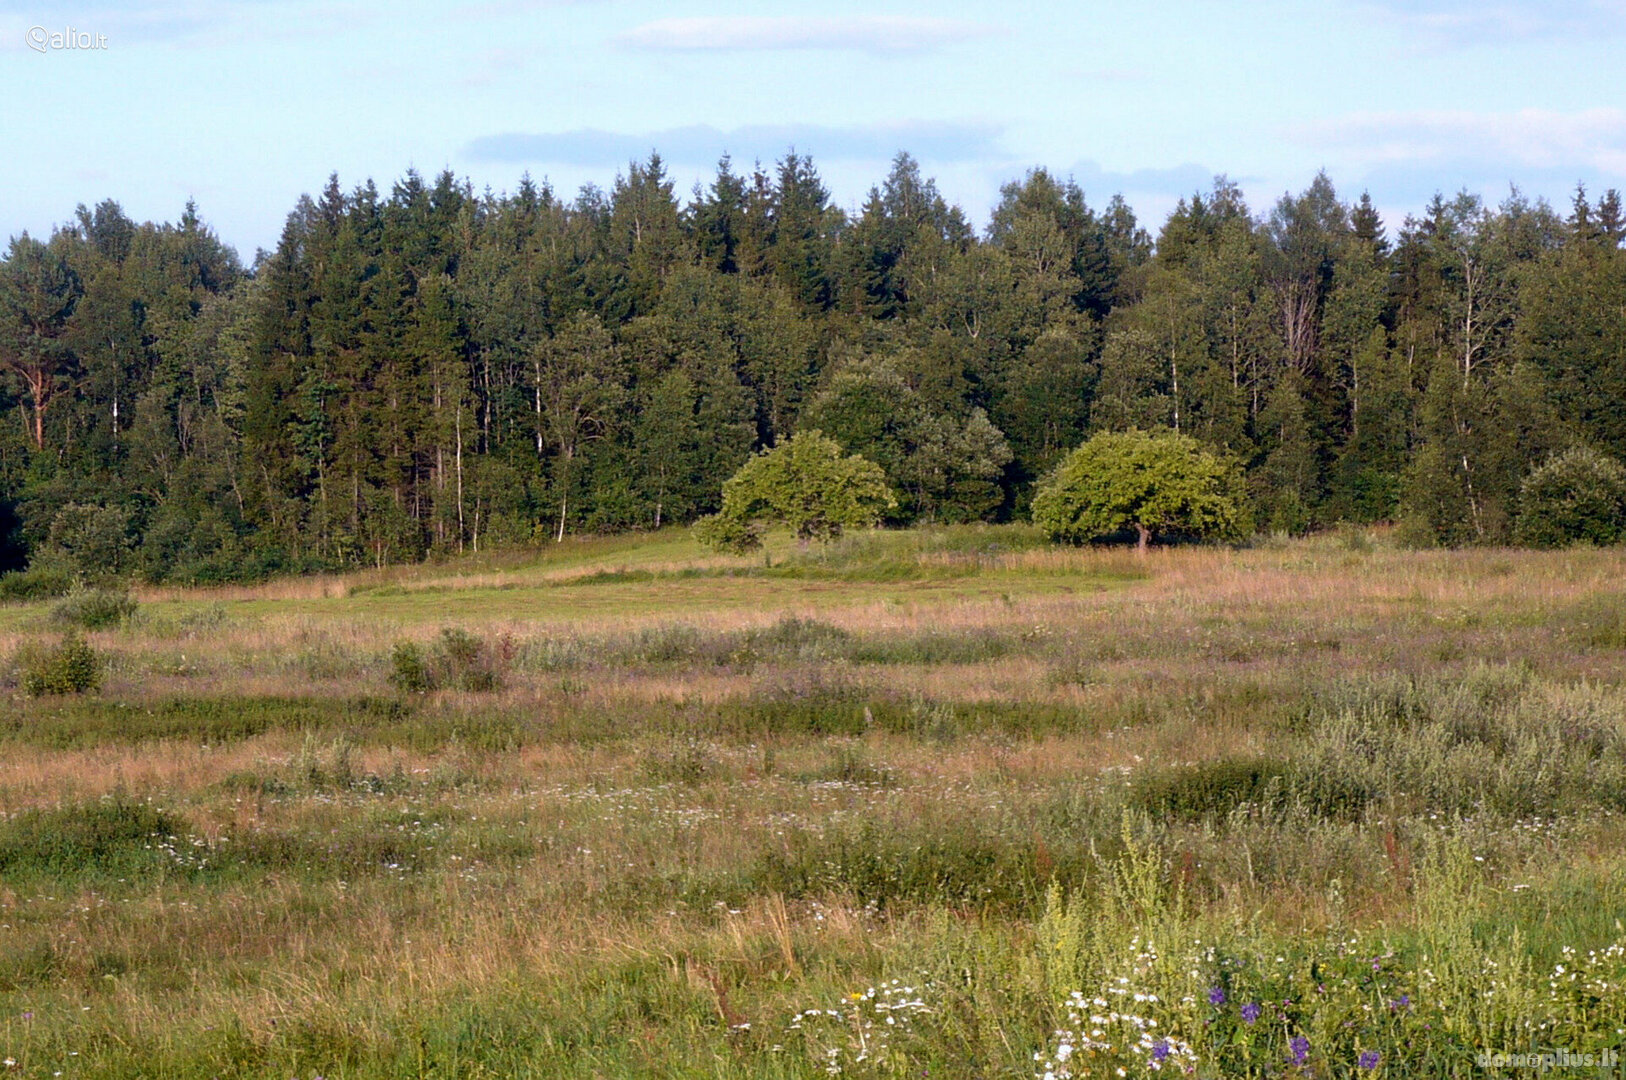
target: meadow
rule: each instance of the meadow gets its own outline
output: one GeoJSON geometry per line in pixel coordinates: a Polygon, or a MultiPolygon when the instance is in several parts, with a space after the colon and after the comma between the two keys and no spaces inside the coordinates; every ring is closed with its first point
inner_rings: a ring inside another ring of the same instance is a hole
{"type": "Polygon", "coordinates": [[[750,559],[706,554],[683,533],[570,541],[544,550],[223,590],[150,589],[82,635],[98,657],[100,687],[81,694],[28,693],[30,673],[85,609],[64,600],[0,606],[0,1075],[24,1077],[689,1077],[1522,1076],[1483,1054],[1605,1053],[1626,1038],[1626,551],[1400,550],[1381,532],[1347,531],[1244,548],[1058,549],[1010,525],[868,533],[804,551],[781,537],[750,559]]]}

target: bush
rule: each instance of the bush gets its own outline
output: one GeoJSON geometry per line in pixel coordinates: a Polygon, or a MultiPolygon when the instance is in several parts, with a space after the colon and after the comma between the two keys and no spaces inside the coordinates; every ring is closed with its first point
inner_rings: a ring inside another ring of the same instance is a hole
{"type": "Polygon", "coordinates": [[[56,564],[47,564],[30,567],[26,570],[8,573],[0,577],[0,601],[32,601],[60,597],[70,592],[74,585],[73,575],[67,567],[56,564]]]}
{"type": "Polygon", "coordinates": [[[1144,549],[1155,535],[1171,533],[1195,539],[1237,539],[1247,530],[1240,468],[1189,437],[1173,432],[1102,432],[1071,453],[1040,485],[1032,503],[1032,521],[1057,542],[1081,543],[1129,531],[1138,534],[1138,547],[1144,549]]]}
{"type": "Polygon", "coordinates": [[[846,657],[852,635],[838,627],[818,620],[785,615],[769,627],[747,631],[735,658],[770,658],[784,661],[825,662],[846,657]]]}
{"type": "Polygon", "coordinates": [[[498,658],[482,639],[459,628],[445,628],[427,655],[416,643],[398,642],[392,651],[389,684],[401,692],[420,693],[442,688],[476,692],[489,692],[501,689],[502,681],[498,658]]]}
{"type": "Polygon", "coordinates": [[[392,687],[404,693],[424,693],[434,688],[432,677],[421,650],[417,644],[410,642],[397,642],[391,653],[391,671],[388,681],[392,687]]]}
{"type": "Polygon", "coordinates": [[[121,508],[82,504],[69,504],[62,507],[52,519],[44,548],[47,558],[65,563],[77,577],[83,580],[97,581],[116,576],[128,567],[133,548],[130,532],[130,515],[121,508]]]}
{"type": "Polygon", "coordinates": [[[718,551],[741,554],[756,550],[762,546],[763,529],[760,523],[714,514],[699,519],[693,527],[693,534],[696,540],[705,546],[718,551]]]}
{"type": "Polygon", "coordinates": [[[102,629],[116,626],[133,616],[138,608],[137,601],[126,593],[101,589],[76,590],[53,606],[50,613],[53,621],[90,630],[102,629]]]}
{"type": "Polygon", "coordinates": [[[502,680],[497,669],[496,659],[482,639],[458,628],[445,628],[430,659],[441,685],[474,692],[486,692],[500,689],[502,680]]]}
{"type": "Polygon", "coordinates": [[[29,665],[22,678],[22,688],[29,696],[41,696],[80,693],[96,689],[100,685],[101,661],[97,653],[75,632],[70,631],[56,648],[43,655],[29,665]]]}
{"type": "Polygon", "coordinates": [[[1555,455],[1526,478],[1521,487],[1515,537],[1522,544],[1539,547],[1558,547],[1582,541],[1606,546],[1626,539],[1626,467],[1611,457],[1583,445],[1555,455]]]}

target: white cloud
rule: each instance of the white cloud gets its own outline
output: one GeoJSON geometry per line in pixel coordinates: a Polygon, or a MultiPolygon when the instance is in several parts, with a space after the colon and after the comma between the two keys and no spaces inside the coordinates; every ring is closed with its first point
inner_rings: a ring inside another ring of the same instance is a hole
{"type": "Polygon", "coordinates": [[[1124,170],[1106,169],[1094,160],[1084,160],[1077,163],[1066,175],[1078,183],[1094,202],[1106,202],[1105,196],[1121,193],[1178,197],[1209,189],[1214,178],[1214,171],[1200,164],[1188,163],[1173,167],[1124,170]]]}
{"type": "Polygon", "coordinates": [[[640,25],[617,37],[617,43],[628,48],[663,51],[834,49],[896,54],[924,51],[949,44],[984,38],[999,32],[997,27],[946,18],[875,15],[846,17],[697,17],[661,19],[640,25]]]}
{"type": "Polygon", "coordinates": [[[1001,129],[990,124],[925,121],[904,121],[885,124],[831,126],[810,124],[754,125],[723,131],[705,124],[632,134],[583,129],[546,133],[504,133],[478,137],[466,146],[463,155],[475,161],[552,163],[585,166],[615,166],[657,151],[668,161],[711,166],[726,151],[741,165],[757,160],[772,161],[793,147],[820,160],[885,161],[903,149],[926,161],[943,162],[979,161],[1002,155],[995,144],[1001,129]]]}
{"type": "Polygon", "coordinates": [[[1626,175],[1626,110],[1610,107],[1570,112],[1536,109],[1505,112],[1450,110],[1357,113],[1292,129],[1289,135],[1346,155],[1352,163],[1369,167],[1393,163],[1476,161],[1489,166],[1536,170],[1568,168],[1626,175]]]}
{"type": "Polygon", "coordinates": [[[1626,34],[1626,0],[1367,0],[1359,5],[1386,18],[1399,19],[1407,28],[1437,44],[1522,43],[1532,38],[1553,37],[1585,38],[1626,34]]]}

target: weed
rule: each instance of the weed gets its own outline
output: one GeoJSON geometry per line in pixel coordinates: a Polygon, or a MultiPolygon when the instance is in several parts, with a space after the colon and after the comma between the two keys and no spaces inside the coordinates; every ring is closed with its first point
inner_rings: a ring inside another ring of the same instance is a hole
{"type": "Polygon", "coordinates": [[[57,623],[89,630],[99,630],[117,626],[135,616],[139,606],[133,597],[126,593],[103,589],[89,589],[71,592],[51,608],[50,617],[57,623]]]}
{"type": "Polygon", "coordinates": [[[101,680],[102,657],[75,632],[68,632],[56,647],[40,654],[29,662],[21,677],[21,686],[25,693],[35,697],[83,693],[99,688],[101,680]]]}

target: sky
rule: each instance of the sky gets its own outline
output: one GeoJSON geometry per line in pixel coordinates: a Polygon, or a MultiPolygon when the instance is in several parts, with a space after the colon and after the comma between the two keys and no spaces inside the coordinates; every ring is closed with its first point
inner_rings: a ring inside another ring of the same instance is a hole
{"type": "Polygon", "coordinates": [[[1499,203],[1513,184],[1566,210],[1577,181],[1596,191],[1626,183],[1626,0],[1382,0],[1005,3],[732,2],[720,0],[472,0],[324,3],[280,0],[0,0],[0,236],[47,233],[84,205],[113,197],[136,219],[175,220],[190,197],[206,221],[248,260],[274,245],[294,201],[336,172],[347,189],[371,177],[386,189],[410,167],[430,176],[448,167],[479,189],[511,190],[526,172],[568,198],[587,182],[608,188],[630,160],[659,150],[685,198],[727,151],[739,170],[794,150],[811,154],[838,204],[855,209],[905,149],[974,222],[985,223],[1001,186],[1039,165],[1077,180],[1094,206],[1121,192],[1153,232],[1177,200],[1226,173],[1260,213],[1325,169],[1348,200],[1368,190],[1392,228],[1435,194],[1468,189],[1499,203]]]}

